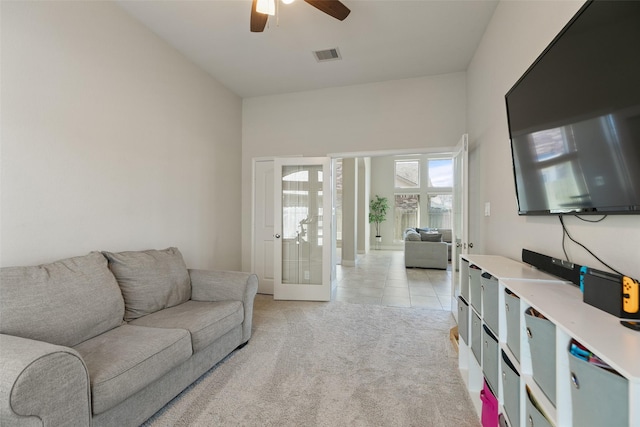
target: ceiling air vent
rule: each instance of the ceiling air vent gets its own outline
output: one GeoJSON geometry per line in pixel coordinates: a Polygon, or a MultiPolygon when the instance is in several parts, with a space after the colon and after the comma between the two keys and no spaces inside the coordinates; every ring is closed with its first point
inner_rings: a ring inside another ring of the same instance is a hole
{"type": "Polygon", "coordinates": [[[338,48],[330,48],[332,49],[321,50],[313,52],[314,56],[318,62],[322,62],[334,60],[340,60],[341,58],[338,48]]]}

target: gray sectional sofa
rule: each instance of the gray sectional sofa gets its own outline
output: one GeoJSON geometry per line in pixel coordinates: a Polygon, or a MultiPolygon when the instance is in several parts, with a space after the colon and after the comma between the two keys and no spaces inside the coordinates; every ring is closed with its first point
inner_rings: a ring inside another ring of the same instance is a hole
{"type": "Polygon", "coordinates": [[[257,275],[240,272],[188,270],[177,247],[168,249],[116,253],[96,252],[39,266],[1,268],[0,276],[0,426],[136,426],[143,422],[219,361],[249,340],[251,333],[253,303],[258,284],[257,275]]]}
{"type": "Polygon", "coordinates": [[[436,269],[447,269],[451,256],[451,229],[419,229],[409,228],[404,231],[404,247],[405,267],[412,267],[436,269]],[[445,239],[448,239],[448,243],[445,239]]]}

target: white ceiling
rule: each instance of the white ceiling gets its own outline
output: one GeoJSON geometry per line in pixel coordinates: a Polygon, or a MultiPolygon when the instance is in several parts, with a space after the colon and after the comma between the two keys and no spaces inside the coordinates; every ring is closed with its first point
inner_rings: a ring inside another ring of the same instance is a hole
{"type": "Polygon", "coordinates": [[[499,0],[341,0],[352,12],[342,23],[300,0],[288,5],[280,4],[277,17],[270,17],[264,33],[250,33],[249,28],[251,0],[179,0],[161,1],[117,0],[121,7],[241,97],[252,97],[425,76],[465,71],[499,0]],[[338,47],[343,60],[318,63],[311,51],[338,47]]]}

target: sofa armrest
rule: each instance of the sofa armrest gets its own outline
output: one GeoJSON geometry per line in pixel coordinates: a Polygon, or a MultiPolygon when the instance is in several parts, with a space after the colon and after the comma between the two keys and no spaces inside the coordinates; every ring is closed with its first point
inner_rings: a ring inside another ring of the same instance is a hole
{"type": "Polygon", "coordinates": [[[250,273],[234,271],[223,271],[201,270],[190,269],[189,272],[191,280],[192,290],[191,299],[197,301],[216,301],[233,300],[242,301],[244,308],[243,335],[243,343],[249,340],[251,333],[253,309],[253,303],[258,287],[258,279],[257,275],[250,273]]]}
{"type": "Polygon", "coordinates": [[[91,425],[90,382],[85,363],[77,352],[70,348],[33,340],[4,334],[0,334],[0,425],[86,426],[91,425]]]}

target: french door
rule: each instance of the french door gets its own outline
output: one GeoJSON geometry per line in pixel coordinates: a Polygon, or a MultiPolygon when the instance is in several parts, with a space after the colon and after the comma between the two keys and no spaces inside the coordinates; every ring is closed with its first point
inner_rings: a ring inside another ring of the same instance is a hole
{"type": "Polygon", "coordinates": [[[331,191],[331,163],[329,158],[297,158],[275,158],[274,163],[274,240],[274,299],[329,301],[331,296],[331,226],[332,222],[331,191]]]}
{"type": "Polygon", "coordinates": [[[452,284],[451,301],[452,312],[457,319],[457,297],[460,293],[459,269],[460,255],[468,253],[469,244],[468,231],[468,135],[464,134],[457,145],[453,155],[454,165],[453,207],[452,248],[452,284]]]}

